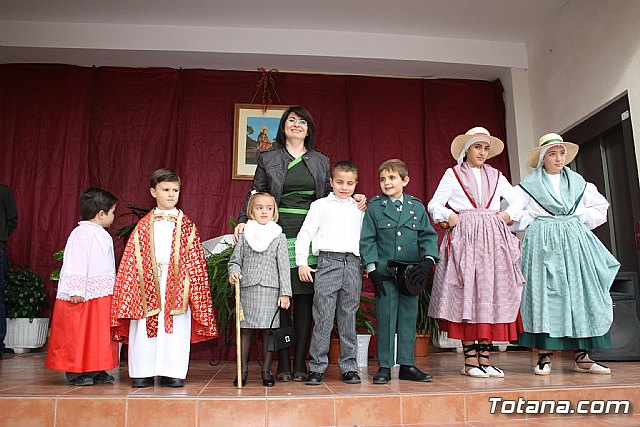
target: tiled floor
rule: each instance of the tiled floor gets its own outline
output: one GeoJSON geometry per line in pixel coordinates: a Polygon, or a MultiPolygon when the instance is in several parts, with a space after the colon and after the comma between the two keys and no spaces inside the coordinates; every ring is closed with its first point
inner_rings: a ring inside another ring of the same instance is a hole
{"type": "Polygon", "coordinates": [[[377,368],[374,360],[363,371],[363,382],[360,386],[341,383],[337,366],[331,365],[321,386],[306,386],[302,383],[277,383],[274,388],[262,388],[257,362],[251,362],[248,385],[241,390],[234,388],[235,362],[224,362],[217,366],[210,366],[207,361],[192,361],[185,388],[172,389],[159,386],[143,389],[132,389],[125,364],[114,372],[116,384],[80,387],[68,386],[62,373],[44,369],[45,354],[17,355],[0,363],[0,426],[137,426],[155,424],[182,426],[322,426],[345,425],[502,427],[513,426],[534,427],[571,426],[640,426],[640,371],[638,362],[608,363],[614,373],[609,376],[573,373],[571,354],[557,354],[553,359],[552,375],[545,377],[532,375],[533,353],[509,351],[492,355],[492,362],[506,371],[505,379],[473,379],[459,374],[463,361],[462,355],[454,353],[433,353],[417,360],[417,365],[434,376],[434,382],[421,384],[397,380],[397,369],[389,385],[373,385],[370,381],[377,368]],[[575,406],[579,400],[602,401],[615,399],[631,401],[630,414],[581,417],[576,415],[490,414],[490,397],[517,402],[520,397],[530,404],[534,400],[569,400],[575,406]]]}

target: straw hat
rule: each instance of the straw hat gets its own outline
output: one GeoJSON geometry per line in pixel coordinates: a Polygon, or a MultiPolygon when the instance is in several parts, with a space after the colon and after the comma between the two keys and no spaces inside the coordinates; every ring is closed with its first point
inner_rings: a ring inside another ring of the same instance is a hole
{"type": "Polygon", "coordinates": [[[563,138],[559,135],[555,133],[548,133],[540,138],[538,147],[531,149],[528,154],[528,160],[529,166],[535,169],[538,167],[538,163],[540,159],[540,151],[545,147],[550,147],[556,145],[561,145],[565,147],[566,151],[566,164],[570,163],[574,159],[578,152],[579,146],[574,143],[563,141],[563,138]]]}
{"type": "Polygon", "coordinates": [[[458,160],[467,143],[473,140],[471,143],[473,143],[481,141],[489,143],[490,147],[487,159],[497,156],[504,150],[504,143],[499,139],[490,135],[489,131],[482,127],[474,127],[468,131],[463,135],[459,135],[452,140],[451,149],[451,153],[455,160],[458,160]]]}

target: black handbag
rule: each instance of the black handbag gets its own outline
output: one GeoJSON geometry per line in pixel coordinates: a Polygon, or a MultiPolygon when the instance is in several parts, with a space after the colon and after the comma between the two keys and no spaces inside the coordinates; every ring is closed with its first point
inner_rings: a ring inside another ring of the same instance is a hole
{"type": "Polygon", "coordinates": [[[412,268],[420,263],[420,261],[412,262],[389,260],[387,263],[387,271],[393,282],[400,293],[409,296],[418,296],[426,287],[427,282],[426,280],[421,283],[415,283],[411,280],[409,278],[407,274],[412,268]]]}
{"type": "Polygon", "coordinates": [[[268,351],[277,351],[296,345],[295,329],[293,326],[289,326],[273,329],[273,324],[277,315],[282,308],[278,307],[271,321],[269,329],[267,347],[268,351]]]}

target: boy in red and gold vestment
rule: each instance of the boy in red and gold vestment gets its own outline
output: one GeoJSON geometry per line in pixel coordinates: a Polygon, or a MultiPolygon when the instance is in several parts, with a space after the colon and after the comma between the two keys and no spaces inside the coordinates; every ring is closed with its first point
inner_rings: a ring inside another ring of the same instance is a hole
{"type": "Polygon", "coordinates": [[[150,191],[158,206],[139,221],[128,241],[116,277],[111,314],[112,335],[115,340],[129,344],[128,353],[129,376],[133,379],[133,387],[147,387],[153,385],[156,376],[160,376],[160,384],[170,387],[182,387],[188,371],[190,344],[214,338],[218,335],[211,299],[204,254],[199,234],[193,221],[177,208],[181,181],[176,173],[167,169],[159,169],[151,176],[150,191]]]}

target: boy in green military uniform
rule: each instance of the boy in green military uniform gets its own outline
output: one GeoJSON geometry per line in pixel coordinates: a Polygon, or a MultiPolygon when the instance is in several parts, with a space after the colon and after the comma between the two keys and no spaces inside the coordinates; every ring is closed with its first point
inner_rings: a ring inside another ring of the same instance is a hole
{"type": "Polygon", "coordinates": [[[400,365],[399,379],[424,382],[431,381],[433,377],[415,368],[414,351],[418,305],[418,297],[401,294],[387,275],[387,261],[392,260],[412,262],[420,262],[408,274],[414,282],[423,282],[437,260],[437,235],[430,223],[425,208],[419,199],[404,193],[404,187],[410,182],[406,164],[398,159],[392,159],[383,163],[379,168],[379,181],[382,192],[371,200],[365,213],[361,233],[360,252],[363,263],[373,284],[376,297],[378,340],[378,354],[379,368],[373,380],[373,384],[385,384],[389,382],[391,367],[395,364],[394,355],[394,336],[397,331],[397,361],[400,365]]]}

